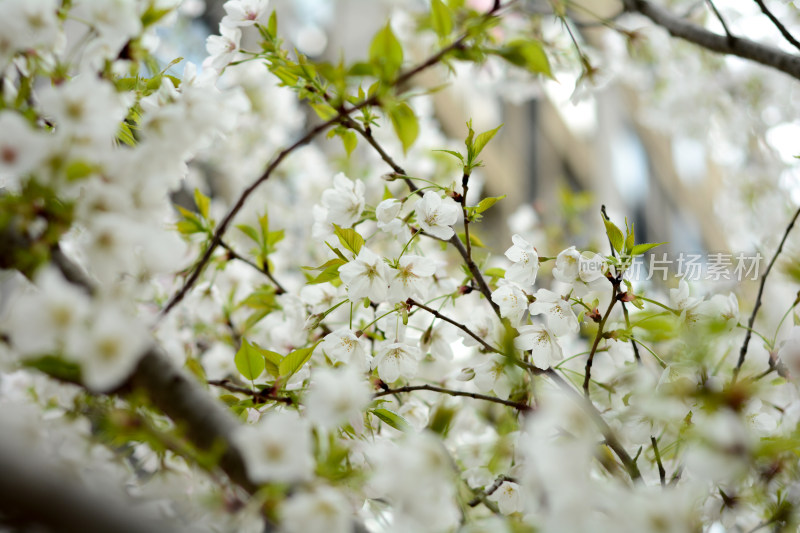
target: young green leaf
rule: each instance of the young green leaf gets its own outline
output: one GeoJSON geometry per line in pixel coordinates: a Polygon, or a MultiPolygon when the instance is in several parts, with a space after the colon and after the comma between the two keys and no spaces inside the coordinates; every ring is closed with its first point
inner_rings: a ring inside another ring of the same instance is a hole
{"type": "Polygon", "coordinates": [[[509,62],[515,65],[526,69],[534,73],[539,73],[551,78],[553,78],[548,58],[541,44],[537,41],[526,39],[517,39],[506,44],[506,45],[495,52],[509,62]]]}
{"type": "Polygon", "coordinates": [[[404,153],[413,145],[419,133],[419,127],[417,119],[412,109],[406,103],[402,102],[390,107],[389,114],[394,130],[402,144],[404,153]]]}
{"type": "Polygon", "coordinates": [[[243,232],[246,235],[257,244],[261,245],[261,241],[257,232],[253,227],[243,224],[239,224],[241,225],[236,225],[236,228],[243,232]]]}
{"type": "Polygon", "coordinates": [[[265,370],[265,360],[259,350],[252,345],[245,339],[243,339],[241,346],[235,356],[234,361],[237,368],[244,378],[253,381],[265,370]]]}
{"type": "Polygon", "coordinates": [[[504,199],[507,195],[503,195],[498,197],[489,197],[482,199],[476,207],[476,213],[482,213],[487,210],[491,207],[498,201],[504,199]]]}
{"type": "Polygon", "coordinates": [[[475,139],[473,146],[474,153],[474,157],[477,157],[488,143],[495,135],[503,125],[503,124],[491,130],[489,130],[478,135],[475,139]]]}
{"type": "Polygon", "coordinates": [[[357,255],[365,242],[362,236],[353,228],[343,228],[335,224],[334,225],[334,230],[341,244],[347,249],[357,255]]]}
{"type": "Polygon", "coordinates": [[[438,152],[443,152],[448,154],[456,158],[463,164],[464,160],[463,156],[459,153],[452,150],[441,149],[437,150],[433,150],[433,151],[438,152]]]}
{"type": "Polygon", "coordinates": [[[356,147],[358,142],[356,134],[352,131],[348,130],[341,133],[340,136],[345,150],[349,158],[352,153],[356,147]]]}
{"type": "Polygon", "coordinates": [[[280,362],[278,366],[280,375],[286,378],[290,377],[306,364],[310,359],[314,350],[319,343],[309,347],[296,350],[290,353],[284,358],[280,362]]]}
{"type": "Polygon", "coordinates": [[[632,256],[641,255],[654,248],[661,245],[666,244],[666,242],[662,242],[658,243],[643,243],[632,246],[631,253],[632,256]]]}
{"type": "Polygon", "coordinates": [[[623,235],[621,231],[614,223],[609,220],[604,219],[604,223],[606,230],[606,232],[613,248],[618,252],[622,252],[624,244],[624,239],[623,235]]]}
{"type": "Polygon", "coordinates": [[[382,421],[393,428],[404,432],[410,429],[409,423],[401,416],[393,412],[383,408],[377,408],[369,411],[376,416],[382,421]]]}
{"type": "Polygon", "coordinates": [[[369,52],[369,61],[380,68],[384,78],[389,79],[398,71],[402,64],[403,60],[403,51],[400,43],[394,34],[388,21],[386,26],[375,35],[371,44],[369,52]]]}
{"type": "Polygon", "coordinates": [[[209,215],[210,199],[201,192],[197,187],[194,192],[194,197],[198,210],[203,219],[208,219],[209,215]]]}
{"type": "Polygon", "coordinates": [[[432,0],[431,5],[431,25],[433,29],[439,37],[443,38],[449,35],[452,30],[452,16],[448,7],[440,0],[432,0]]]}

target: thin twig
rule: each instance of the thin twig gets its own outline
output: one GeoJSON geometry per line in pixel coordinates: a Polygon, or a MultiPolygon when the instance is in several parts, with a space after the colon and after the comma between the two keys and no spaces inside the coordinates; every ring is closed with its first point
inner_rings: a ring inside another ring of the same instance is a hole
{"type": "Polygon", "coordinates": [[[510,482],[515,483],[517,482],[516,478],[504,475],[501,475],[496,478],[492,485],[483,491],[482,491],[472,500],[468,502],[468,506],[475,507],[485,500],[489,496],[496,492],[504,482],[510,482]]]}
{"type": "Polygon", "coordinates": [[[500,353],[500,351],[490,345],[483,339],[463,324],[456,321],[442,314],[438,311],[426,305],[409,298],[406,303],[423,309],[431,314],[435,317],[451,324],[462,330],[479,343],[489,352],[500,353]]]}
{"type": "Polygon", "coordinates": [[[729,43],[733,43],[736,38],[731,32],[726,22],[714,3],[713,0],[705,0],[707,4],[721,24],[726,35],[728,39],[729,43]]]}
{"type": "Polygon", "coordinates": [[[800,215],[800,207],[795,213],[787,227],[777,249],[761,279],[754,307],[748,322],[748,328],[740,352],[737,364],[734,370],[733,379],[733,383],[737,379],[739,372],[745,360],[749,344],[754,323],[762,302],[763,293],[766,281],[778,257],[782,251],[784,245],[796,221],[800,215]]]}
{"type": "Polygon", "coordinates": [[[456,390],[426,384],[424,385],[410,385],[392,389],[386,389],[374,394],[374,398],[400,393],[406,393],[421,390],[425,390],[454,396],[469,397],[475,399],[501,404],[522,411],[529,411],[533,408],[525,403],[506,400],[492,396],[482,394],[456,390]]]}
{"type": "Polygon", "coordinates": [[[235,259],[249,265],[263,274],[273,283],[276,289],[276,294],[283,294],[287,292],[282,285],[275,278],[269,269],[267,261],[265,261],[263,268],[254,262],[236,252],[230,245],[223,241],[220,241],[220,247],[226,250],[231,258],[235,259]]]}
{"type": "Polygon", "coordinates": [[[646,0],[622,0],[628,12],[638,12],[665,29],[672,35],[693,43],[714,52],[736,56],[756,62],[783,72],[795,78],[800,80],[800,56],[789,54],[771,46],[766,45],[741,37],[731,40],[726,36],[716,34],[675,15],[669,11],[646,0]]]}
{"type": "Polygon", "coordinates": [[[797,49],[800,50],[800,43],[768,8],[762,0],[754,0],[759,6],[763,14],[766,15],[779,31],[784,38],[797,49]]]}
{"type": "Polygon", "coordinates": [[[612,296],[609,305],[598,326],[598,330],[586,362],[583,386],[584,395],[589,396],[589,385],[591,378],[591,370],[594,356],[597,350],[599,343],[603,336],[604,331],[603,329],[610,314],[618,300],[617,296],[619,288],[618,282],[613,282],[612,296]]]}
{"type": "Polygon", "coordinates": [[[208,380],[207,383],[213,386],[222,388],[228,391],[247,395],[252,397],[256,400],[269,401],[273,401],[290,405],[294,404],[292,398],[278,396],[268,393],[263,390],[253,390],[238,386],[226,379],[221,380],[208,380]]]}
{"type": "Polygon", "coordinates": [[[650,438],[654,453],[658,468],[660,481],[662,487],[666,487],[666,473],[662,463],[661,458],[658,447],[656,438],[652,435],[650,438]]]}

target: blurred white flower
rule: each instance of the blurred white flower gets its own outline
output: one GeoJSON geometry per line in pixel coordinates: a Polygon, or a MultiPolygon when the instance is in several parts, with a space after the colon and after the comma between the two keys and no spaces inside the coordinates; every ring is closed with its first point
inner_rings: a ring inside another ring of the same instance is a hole
{"type": "Polygon", "coordinates": [[[360,372],[353,367],[348,366],[337,369],[323,368],[313,370],[312,381],[304,400],[309,420],[315,425],[328,429],[333,429],[355,417],[359,416],[371,400],[371,393],[369,383],[360,372]]]}
{"type": "Polygon", "coordinates": [[[314,464],[310,431],[308,424],[295,413],[286,411],[269,411],[254,425],[246,425],[237,429],[232,438],[234,444],[242,454],[250,480],[255,483],[282,482],[290,483],[310,479],[313,473],[314,464]]]}
{"type": "Polygon", "coordinates": [[[509,481],[503,481],[501,485],[487,498],[497,504],[501,513],[507,515],[517,512],[522,512],[524,509],[524,500],[521,494],[521,487],[517,483],[509,481]]]}
{"type": "Polygon", "coordinates": [[[354,511],[349,501],[336,489],[322,485],[309,492],[303,492],[293,495],[282,503],[280,510],[281,520],[281,532],[286,533],[350,533],[353,529],[353,523],[354,511]]]}

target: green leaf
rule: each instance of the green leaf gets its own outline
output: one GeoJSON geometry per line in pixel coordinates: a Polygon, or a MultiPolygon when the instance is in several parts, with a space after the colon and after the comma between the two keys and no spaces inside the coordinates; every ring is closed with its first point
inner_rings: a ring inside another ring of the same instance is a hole
{"type": "Polygon", "coordinates": [[[463,156],[459,153],[455,151],[451,150],[440,149],[438,150],[434,150],[432,151],[439,152],[443,152],[448,154],[451,155],[456,158],[463,164],[464,160],[463,156]]]}
{"type": "Polygon", "coordinates": [[[278,26],[277,15],[276,11],[273,10],[268,21],[267,30],[273,39],[277,36],[278,26]]]}
{"type": "Polygon", "coordinates": [[[509,62],[515,65],[526,69],[534,73],[539,73],[551,78],[553,78],[548,58],[541,44],[537,41],[526,39],[519,39],[510,42],[495,52],[509,62]]]}
{"type": "Polygon", "coordinates": [[[612,246],[616,251],[621,253],[623,249],[624,243],[624,239],[623,235],[621,231],[614,223],[609,220],[604,219],[604,223],[608,237],[612,246]]]}
{"type": "Polygon", "coordinates": [[[456,415],[457,411],[443,404],[439,404],[432,412],[427,428],[445,438],[450,429],[452,421],[456,415]]]}
{"type": "Polygon", "coordinates": [[[432,0],[431,5],[431,26],[438,36],[443,38],[450,34],[452,30],[452,16],[450,11],[446,5],[440,0],[432,0]]]}
{"type": "Polygon", "coordinates": [[[35,359],[27,360],[22,364],[26,367],[33,368],[48,375],[63,381],[74,383],[81,383],[81,370],[80,365],[52,355],[48,355],[35,359]]]}
{"type": "Polygon", "coordinates": [[[309,104],[316,113],[322,120],[327,121],[337,116],[337,113],[335,109],[329,105],[325,103],[312,103],[309,104]]]}
{"type": "Polygon", "coordinates": [[[256,230],[252,227],[244,224],[239,224],[241,225],[236,225],[236,228],[243,232],[246,235],[257,244],[261,244],[260,238],[256,230]]]}
{"type": "Polygon", "coordinates": [[[662,242],[658,243],[643,243],[636,245],[631,248],[631,256],[641,255],[654,248],[661,245],[666,244],[666,242],[662,242]]]}
{"type": "Polygon", "coordinates": [[[347,249],[357,255],[365,242],[362,236],[353,228],[343,228],[333,223],[335,233],[337,236],[341,244],[347,249]]]}
{"type": "Polygon", "coordinates": [[[356,134],[352,131],[348,130],[349,131],[342,132],[340,135],[344,148],[349,158],[352,153],[356,147],[358,142],[356,134]]]}
{"type": "Polygon", "coordinates": [[[121,122],[120,127],[117,133],[117,139],[123,143],[127,145],[132,147],[136,145],[136,140],[129,124],[125,122],[121,122]]]}
{"type": "Polygon", "coordinates": [[[626,237],[624,249],[626,253],[630,253],[634,246],[635,240],[633,226],[631,226],[630,230],[626,237]]]}
{"type": "Polygon", "coordinates": [[[501,125],[491,130],[484,132],[480,134],[476,137],[473,145],[474,157],[477,157],[488,143],[495,135],[503,125],[502,123],[501,125]]]}
{"type": "MultiPolygon", "coordinates": [[[[338,269],[345,262],[337,262],[327,267],[319,274],[314,278],[307,282],[307,284],[316,284],[328,282],[332,282],[339,279],[338,269]]],[[[334,261],[342,261],[337,259],[334,261]]]]}
{"type": "Polygon", "coordinates": [[[398,71],[402,64],[403,60],[403,51],[400,43],[394,34],[388,21],[386,26],[375,35],[371,44],[369,52],[369,58],[370,62],[379,67],[385,79],[389,79],[398,71]]]}
{"type": "Polygon", "coordinates": [[[200,214],[204,219],[208,219],[209,217],[210,199],[206,196],[197,188],[196,188],[194,192],[194,197],[198,210],[200,214]]]}
{"type": "Polygon", "coordinates": [[[267,372],[271,375],[276,378],[280,376],[280,372],[279,367],[280,363],[283,359],[282,355],[276,352],[264,349],[260,349],[261,352],[265,359],[265,368],[267,372]]]}
{"type": "Polygon", "coordinates": [[[406,103],[402,102],[390,108],[389,114],[394,130],[402,144],[404,153],[413,145],[419,133],[419,127],[417,119],[412,109],[406,103]]]}
{"type": "Polygon", "coordinates": [[[321,341],[313,346],[296,350],[290,353],[284,358],[280,362],[278,366],[280,375],[286,378],[290,377],[309,361],[315,348],[321,341]]]}
{"type": "Polygon", "coordinates": [[[234,362],[241,375],[251,381],[256,379],[265,369],[265,360],[262,354],[252,345],[245,339],[243,338],[241,346],[235,356],[234,362]]]}
{"type": "Polygon", "coordinates": [[[482,213],[487,210],[491,207],[498,201],[503,199],[507,196],[505,195],[497,197],[489,197],[482,199],[476,207],[476,213],[482,213]]]}
{"type": "Polygon", "coordinates": [[[401,416],[393,412],[383,408],[377,408],[370,411],[370,412],[379,418],[383,422],[395,429],[405,432],[411,429],[407,421],[401,416]]]}
{"type": "Polygon", "coordinates": [[[494,267],[485,270],[484,274],[490,277],[495,278],[503,278],[505,275],[505,270],[501,268],[494,267]]]}

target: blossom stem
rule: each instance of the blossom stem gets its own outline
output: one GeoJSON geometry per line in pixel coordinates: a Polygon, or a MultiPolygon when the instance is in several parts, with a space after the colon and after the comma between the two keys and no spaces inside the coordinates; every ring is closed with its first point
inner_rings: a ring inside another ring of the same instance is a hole
{"type": "Polygon", "coordinates": [[[662,463],[661,458],[658,447],[656,438],[652,435],[650,438],[658,468],[660,483],[663,489],[666,485],[666,480],[665,482],[666,473],[662,463]]]}
{"type": "Polygon", "coordinates": [[[533,408],[525,403],[506,400],[492,396],[472,392],[449,389],[437,386],[424,384],[426,385],[409,385],[392,389],[383,390],[374,394],[374,398],[401,393],[407,393],[422,390],[436,392],[452,396],[469,397],[475,399],[496,403],[515,408],[520,411],[529,411],[533,408]]]}
{"type": "Polygon", "coordinates": [[[250,266],[262,273],[272,282],[276,289],[275,293],[279,295],[287,292],[282,285],[277,281],[269,269],[268,263],[265,259],[264,267],[260,267],[254,262],[236,252],[229,244],[223,241],[220,241],[220,246],[227,251],[229,256],[250,266]]]}
{"type": "Polygon", "coordinates": [[[485,500],[485,498],[491,495],[499,489],[503,482],[508,482],[517,483],[516,478],[504,475],[500,475],[495,480],[490,487],[482,491],[472,500],[467,504],[471,507],[475,507],[485,500]]]}
{"type": "Polygon", "coordinates": [[[800,208],[798,208],[785,230],[782,238],[776,251],[766,269],[761,279],[754,307],[747,325],[748,329],[741,347],[738,361],[733,373],[732,383],[735,383],[741,368],[745,361],[752,330],[758,312],[761,306],[764,289],[766,281],[778,257],[782,251],[784,245],[800,214],[800,208]]]}
{"type": "Polygon", "coordinates": [[[423,309],[439,319],[449,323],[457,327],[469,335],[485,348],[488,351],[494,353],[500,353],[500,351],[487,343],[487,342],[464,325],[442,314],[436,310],[426,305],[409,298],[406,303],[423,309]]]}
{"type": "Polygon", "coordinates": [[[273,401],[290,405],[294,404],[292,398],[278,396],[261,391],[247,389],[247,388],[237,386],[227,379],[221,380],[208,380],[207,384],[217,387],[222,388],[228,391],[243,394],[250,396],[255,400],[266,401],[273,401]]]}
{"type": "Polygon", "coordinates": [[[591,370],[594,356],[597,350],[600,341],[603,337],[604,329],[607,320],[617,301],[617,296],[619,288],[618,282],[612,280],[612,296],[609,305],[598,326],[598,330],[586,362],[583,386],[583,389],[585,396],[589,397],[589,385],[591,378],[591,370]]]}

